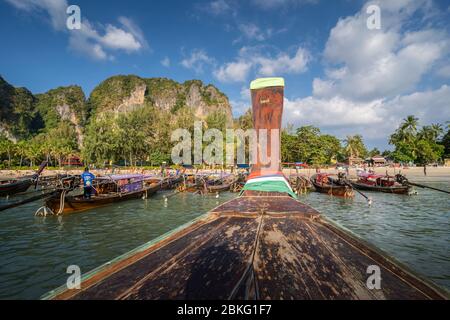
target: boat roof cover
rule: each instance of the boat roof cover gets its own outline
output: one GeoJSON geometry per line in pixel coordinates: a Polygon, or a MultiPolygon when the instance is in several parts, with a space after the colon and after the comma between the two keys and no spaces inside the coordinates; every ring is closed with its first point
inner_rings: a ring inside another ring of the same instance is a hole
{"type": "Polygon", "coordinates": [[[297,199],[297,196],[292,189],[286,179],[283,175],[272,175],[268,176],[264,176],[253,178],[247,181],[243,189],[243,191],[249,190],[254,191],[273,192],[286,193],[295,199],[297,199]]]}
{"type": "Polygon", "coordinates": [[[99,179],[108,179],[117,181],[118,180],[132,179],[136,179],[140,178],[143,179],[151,177],[151,176],[140,174],[125,174],[123,175],[112,175],[100,177],[96,178],[99,179]]]}
{"type": "Polygon", "coordinates": [[[284,78],[260,78],[251,82],[250,89],[253,90],[269,87],[284,87],[285,85],[284,78]]]}
{"type": "Polygon", "coordinates": [[[376,174],[374,173],[363,172],[359,172],[357,173],[358,177],[370,179],[387,178],[392,178],[389,176],[376,174]]]}

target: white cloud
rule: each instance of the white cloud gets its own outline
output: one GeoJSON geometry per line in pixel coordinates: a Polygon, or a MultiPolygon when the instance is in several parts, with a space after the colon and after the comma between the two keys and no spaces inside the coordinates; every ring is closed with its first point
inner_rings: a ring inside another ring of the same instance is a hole
{"type": "Polygon", "coordinates": [[[243,82],[246,80],[250,70],[252,66],[252,62],[241,60],[238,61],[227,63],[223,66],[220,67],[214,71],[214,75],[219,81],[224,82],[243,82]]]}
{"type": "Polygon", "coordinates": [[[131,53],[140,51],[148,46],[142,31],[139,28],[131,19],[124,17],[119,17],[119,26],[108,24],[105,26],[98,24],[93,24],[84,16],[82,10],[82,24],[80,30],[70,30],[66,29],[67,10],[68,4],[66,0],[5,0],[18,9],[29,13],[38,15],[45,14],[49,19],[54,29],[62,32],[66,32],[69,38],[69,48],[74,51],[98,60],[115,60],[112,52],[123,51],[127,53],[131,53]]]}
{"type": "Polygon", "coordinates": [[[442,67],[437,70],[437,75],[444,78],[450,78],[450,65],[447,65],[442,67]]]}
{"type": "Polygon", "coordinates": [[[314,95],[328,98],[339,95],[349,99],[357,99],[367,101],[411,92],[426,74],[430,72],[436,64],[450,52],[450,41],[447,33],[441,30],[430,27],[426,29],[415,31],[406,31],[405,21],[419,10],[424,10],[427,6],[428,1],[418,1],[424,6],[422,7],[408,0],[394,2],[390,1],[380,3],[382,10],[382,30],[369,30],[366,26],[366,16],[364,9],[354,16],[340,19],[337,24],[331,31],[324,53],[324,57],[328,63],[335,66],[335,68],[329,68],[327,77],[314,80],[314,95]]]}
{"type": "Polygon", "coordinates": [[[206,9],[209,12],[215,15],[218,15],[227,13],[232,10],[228,3],[224,0],[216,0],[207,4],[206,9]]]}
{"type": "Polygon", "coordinates": [[[67,17],[66,12],[68,5],[67,0],[4,0],[9,3],[15,7],[20,10],[26,11],[30,13],[38,12],[46,14],[55,30],[63,30],[66,25],[66,21],[67,17]]]}
{"type": "Polygon", "coordinates": [[[170,59],[167,57],[165,57],[162,61],[161,59],[161,63],[164,67],[169,68],[171,64],[170,59]]]}
{"type": "Polygon", "coordinates": [[[309,4],[315,4],[319,2],[319,0],[252,0],[252,3],[256,6],[263,9],[267,10],[282,7],[293,6],[297,6],[309,4]]]}
{"type": "Polygon", "coordinates": [[[213,58],[209,57],[205,51],[201,49],[195,49],[190,53],[189,57],[186,58],[181,61],[181,65],[186,68],[192,70],[197,73],[202,73],[205,65],[213,65],[215,61],[213,58]]]}
{"type": "Polygon", "coordinates": [[[417,92],[408,95],[398,96],[389,100],[375,100],[367,102],[360,102],[336,96],[331,99],[312,97],[290,100],[285,98],[284,117],[284,124],[290,123],[297,126],[310,125],[318,126],[326,131],[330,131],[343,137],[348,134],[355,133],[363,133],[365,138],[373,139],[384,138],[395,130],[404,118],[412,114],[418,117],[422,124],[441,123],[450,118],[450,108],[447,107],[450,100],[450,86],[444,85],[435,90],[417,92]]]}
{"type": "Polygon", "coordinates": [[[112,25],[107,25],[105,34],[101,37],[99,39],[103,45],[109,48],[114,49],[122,49],[128,52],[136,51],[140,50],[142,46],[140,42],[134,37],[134,35],[112,25]]]}
{"type": "Polygon", "coordinates": [[[266,39],[267,35],[256,25],[252,23],[248,23],[246,24],[240,24],[238,27],[241,32],[245,38],[252,40],[262,41],[266,39]]]}
{"type": "MultiPolygon", "coordinates": [[[[419,117],[421,124],[442,123],[450,119],[450,85],[440,83],[437,89],[417,90],[425,76],[431,75],[450,76],[450,68],[447,63],[450,52],[450,37],[446,31],[434,26],[433,21],[428,19],[434,9],[428,0],[404,0],[400,1],[379,1],[382,11],[382,30],[367,30],[366,23],[365,7],[355,15],[340,19],[330,33],[324,52],[324,60],[325,76],[313,80],[313,96],[285,101],[284,124],[291,123],[297,126],[310,125],[318,126],[325,132],[337,135],[342,138],[349,134],[363,133],[364,138],[386,144],[389,136],[405,117],[412,114],[419,117]]],[[[439,82],[433,81],[435,86],[439,82]]]]}
{"type": "Polygon", "coordinates": [[[259,47],[244,47],[240,49],[238,56],[235,61],[226,63],[215,70],[214,75],[219,81],[226,82],[242,82],[246,81],[251,70],[254,69],[258,75],[265,76],[271,76],[289,74],[299,74],[305,72],[310,59],[309,51],[299,46],[294,55],[292,56],[285,52],[280,52],[274,56],[270,56],[263,46],[259,47]]]}
{"type": "Polygon", "coordinates": [[[270,58],[262,56],[256,57],[256,63],[259,64],[258,69],[258,74],[265,76],[270,76],[284,74],[298,74],[306,71],[308,62],[310,61],[310,55],[306,49],[300,47],[297,51],[294,56],[290,57],[288,54],[283,52],[274,58],[270,58]]]}
{"type": "Polygon", "coordinates": [[[235,117],[238,117],[244,114],[251,108],[251,104],[249,101],[239,100],[232,100],[231,99],[230,104],[232,107],[233,113],[235,117]]]}

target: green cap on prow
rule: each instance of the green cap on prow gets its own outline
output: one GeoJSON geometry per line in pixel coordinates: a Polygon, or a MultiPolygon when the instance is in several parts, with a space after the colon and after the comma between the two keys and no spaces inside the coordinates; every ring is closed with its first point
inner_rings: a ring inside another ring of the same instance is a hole
{"type": "Polygon", "coordinates": [[[260,78],[255,80],[251,82],[250,89],[253,90],[265,88],[270,87],[284,87],[285,85],[284,78],[278,78],[260,78]]]}

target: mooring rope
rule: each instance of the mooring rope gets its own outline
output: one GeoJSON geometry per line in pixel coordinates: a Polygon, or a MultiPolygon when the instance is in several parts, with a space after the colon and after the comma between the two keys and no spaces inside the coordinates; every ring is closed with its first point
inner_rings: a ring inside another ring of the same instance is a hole
{"type": "Polygon", "coordinates": [[[259,244],[259,241],[263,222],[264,218],[264,211],[262,211],[260,221],[258,225],[257,233],[255,238],[253,250],[252,251],[251,260],[242,276],[239,280],[236,285],[233,289],[230,295],[227,300],[232,300],[235,296],[238,290],[242,283],[247,277],[250,272],[252,273],[253,277],[253,283],[255,290],[255,300],[259,300],[258,284],[257,281],[256,275],[254,269],[254,264],[256,253],[257,248],[259,244]]]}

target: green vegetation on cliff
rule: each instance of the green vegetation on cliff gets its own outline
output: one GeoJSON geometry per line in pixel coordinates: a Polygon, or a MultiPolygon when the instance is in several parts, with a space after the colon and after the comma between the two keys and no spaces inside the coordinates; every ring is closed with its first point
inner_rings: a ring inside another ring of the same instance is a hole
{"type": "Polygon", "coordinates": [[[38,131],[42,125],[40,116],[35,109],[35,98],[30,91],[24,88],[16,88],[7,83],[1,76],[0,78],[0,130],[13,140],[28,137],[38,131]]]}
{"type": "Polygon", "coordinates": [[[74,125],[84,126],[88,111],[87,112],[86,99],[84,93],[81,87],[77,86],[70,86],[68,87],[61,87],[51,90],[46,93],[36,95],[37,100],[36,107],[37,110],[41,115],[43,119],[47,130],[58,126],[61,121],[66,121],[71,123],[74,125]]]}

